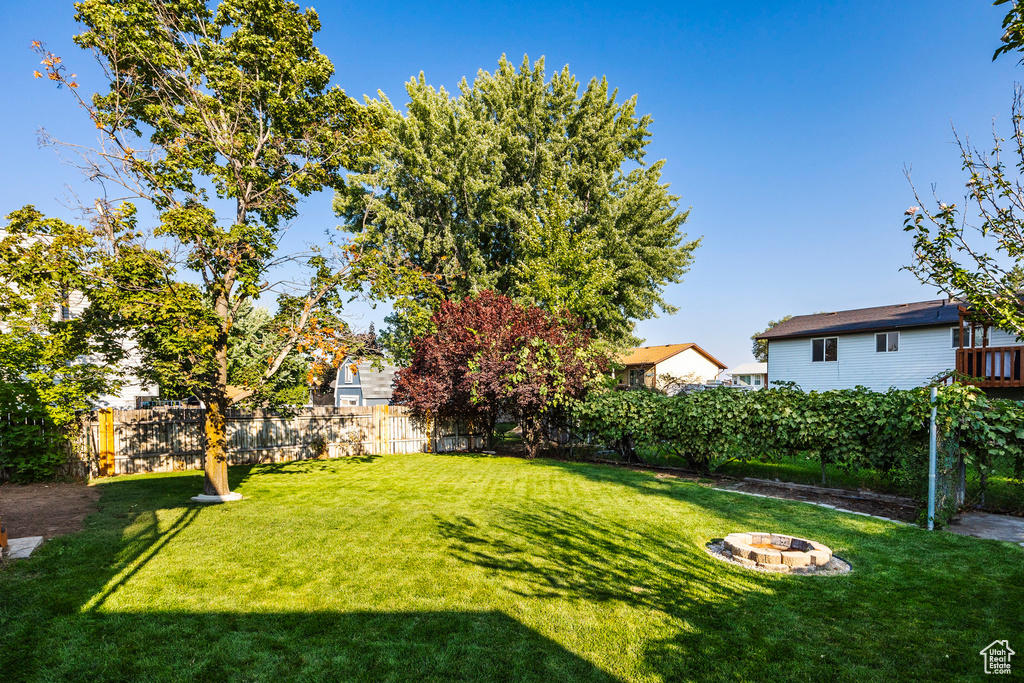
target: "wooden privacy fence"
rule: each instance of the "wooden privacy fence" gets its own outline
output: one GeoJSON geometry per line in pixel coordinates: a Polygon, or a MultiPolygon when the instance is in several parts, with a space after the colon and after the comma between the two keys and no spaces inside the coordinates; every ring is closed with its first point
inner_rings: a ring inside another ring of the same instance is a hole
{"type": "MultiPolygon", "coordinates": [[[[269,411],[229,411],[227,415],[228,464],[232,465],[278,462],[315,458],[425,452],[446,452],[484,448],[486,436],[483,431],[462,423],[435,423],[426,426],[413,420],[405,407],[374,406],[370,407],[307,407],[284,413],[269,411]]],[[[77,471],[84,476],[102,476],[143,472],[159,472],[202,468],[204,447],[203,410],[199,408],[155,408],[146,410],[105,410],[96,412],[84,424],[77,471]]]]}

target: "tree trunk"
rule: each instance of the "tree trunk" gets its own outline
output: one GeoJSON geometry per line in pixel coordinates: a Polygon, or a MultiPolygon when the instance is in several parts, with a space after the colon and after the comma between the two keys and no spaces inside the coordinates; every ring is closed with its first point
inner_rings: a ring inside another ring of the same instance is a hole
{"type": "Polygon", "coordinates": [[[491,411],[485,416],[486,430],[486,443],[488,449],[494,449],[494,436],[497,417],[497,411],[491,411]]]}
{"type": "Polygon", "coordinates": [[[225,391],[212,390],[207,398],[204,416],[205,449],[204,460],[204,493],[208,495],[217,495],[224,496],[230,493],[228,481],[226,437],[226,416],[227,400],[225,391]]]}
{"type": "MultiPolygon", "coordinates": [[[[204,412],[205,455],[204,460],[204,494],[226,496],[230,493],[227,464],[226,413],[228,407],[227,386],[227,346],[229,321],[217,338],[215,351],[217,363],[217,378],[206,394],[206,408],[204,412]]],[[[227,299],[218,302],[218,313],[222,315],[222,320],[227,320],[227,299]]]]}

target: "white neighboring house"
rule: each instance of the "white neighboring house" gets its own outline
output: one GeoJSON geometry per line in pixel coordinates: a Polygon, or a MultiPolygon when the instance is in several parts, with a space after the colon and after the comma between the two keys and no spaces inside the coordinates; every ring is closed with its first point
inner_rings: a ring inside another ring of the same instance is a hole
{"type": "Polygon", "coordinates": [[[659,378],[668,375],[678,379],[684,379],[695,384],[704,384],[716,380],[726,366],[696,344],[692,343],[639,347],[629,349],[617,359],[624,367],[616,373],[618,383],[624,385],[658,387],[659,378]]]}
{"type": "Polygon", "coordinates": [[[978,386],[1011,395],[1022,388],[1021,353],[1024,348],[1014,335],[1001,330],[969,322],[967,309],[957,300],[941,299],[928,301],[793,317],[757,337],[768,342],[768,381],[793,381],[805,391],[816,390],[846,389],[863,386],[876,391],[914,388],[928,384],[934,377],[955,371],[979,378],[978,386]]]}
{"type": "Polygon", "coordinates": [[[398,368],[385,363],[381,370],[374,369],[371,361],[364,360],[359,363],[347,358],[338,368],[334,386],[334,403],[335,407],[348,406],[362,406],[389,405],[392,397],[394,381],[398,368]]]}
{"type": "Polygon", "coordinates": [[[731,378],[733,386],[748,387],[755,389],[760,389],[767,386],[768,367],[767,363],[754,362],[742,364],[726,371],[725,374],[731,378]]]}

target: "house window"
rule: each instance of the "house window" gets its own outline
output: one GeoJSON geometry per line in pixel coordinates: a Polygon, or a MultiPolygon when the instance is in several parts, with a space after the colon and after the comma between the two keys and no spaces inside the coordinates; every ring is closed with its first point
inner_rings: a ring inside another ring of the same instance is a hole
{"type": "Polygon", "coordinates": [[[838,337],[828,337],[830,338],[812,339],[812,362],[833,362],[837,361],[838,337]]]}
{"type": "MultiPolygon", "coordinates": [[[[951,348],[960,348],[960,338],[961,332],[959,327],[951,328],[951,348]]],[[[971,328],[967,326],[966,330],[964,344],[965,347],[973,347],[972,340],[971,328]]],[[[973,336],[973,340],[977,341],[977,332],[975,332],[973,336]]]]}
{"type": "Polygon", "coordinates": [[[630,369],[629,372],[629,386],[639,386],[643,384],[643,371],[636,369],[630,369]]]}
{"type": "Polygon", "coordinates": [[[895,352],[899,350],[899,331],[876,334],[876,353],[895,352]]]}
{"type": "Polygon", "coordinates": [[[762,382],[761,376],[756,374],[753,378],[753,385],[756,386],[761,386],[762,382]]]}
{"type": "Polygon", "coordinates": [[[347,385],[353,383],[353,373],[351,364],[344,364],[344,381],[347,385]]]}
{"type": "Polygon", "coordinates": [[[358,399],[355,397],[347,397],[343,396],[339,397],[338,404],[340,406],[358,406],[358,399]]]}

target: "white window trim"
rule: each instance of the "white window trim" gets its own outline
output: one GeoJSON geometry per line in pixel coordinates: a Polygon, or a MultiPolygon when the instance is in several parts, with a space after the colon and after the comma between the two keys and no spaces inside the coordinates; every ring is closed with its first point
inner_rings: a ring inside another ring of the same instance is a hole
{"type": "Polygon", "coordinates": [[[882,332],[878,332],[874,334],[875,344],[875,354],[890,353],[899,353],[901,346],[901,332],[897,330],[896,331],[882,332]],[[897,347],[895,351],[890,351],[888,348],[888,335],[893,334],[894,332],[897,336],[897,347]],[[886,349],[880,352],[877,348],[878,335],[886,335],[886,349]]]}
{"type": "Polygon", "coordinates": [[[838,346],[839,336],[829,336],[827,337],[812,338],[810,343],[811,359],[811,363],[820,362],[826,363],[833,362],[838,362],[838,346]],[[835,360],[828,360],[826,354],[826,344],[828,339],[836,339],[836,356],[835,360]],[[823,341],[823,357],[822,361],[815,361],[813,357],[814,342],[819,340],[823,341]]]}
{"type": "MultiPolygon", "coordinates": [[[[963,345],[965,349],[972,348],[971,339],[971,327],[966,325],[963,329],[965,338],[963,345]]],[[[951,327],[950,332],[951,348],[956,349],[960,349],[960,344],[954,340],[954,334],[961,328],[957,327],[951,327]]],[[[974,338],[976,339],[978,335],[975,333],[974,338]]]]}
{"type": "Polygon", "coordinates": [[[344,384],[352,384],[354,380],[353,372],[349,363],[345,363],[344,368],[344,384]]]}

